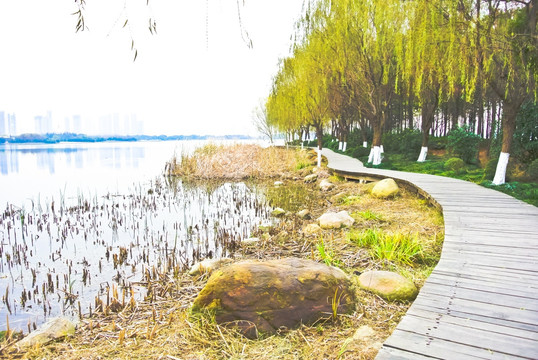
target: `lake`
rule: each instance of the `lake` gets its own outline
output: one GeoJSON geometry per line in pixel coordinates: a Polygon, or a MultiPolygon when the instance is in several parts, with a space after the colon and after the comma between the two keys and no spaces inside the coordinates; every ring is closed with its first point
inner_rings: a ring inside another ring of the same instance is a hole
{"type": "Polygon", "coordinates": [[[115,292],[140,300],[148,291],[144,285],[156,274],[182,271],[198,259],[231,255],[236,245],[250,235],[251,229],[268,220],[270,209],[261,190],[255,184],[235,183],[219,183],[202,186],[163,176],[165,163],[175,154],[189,153],[206,141],[177,141],[173,142],[125,142],[4,145],[0,146],[0,295],[2,299],[0,310],[0,330],[7,328],[8,319],[11,328],[27,331],[50,317],[62,314],[73,317],[90,312],[115,292]]]}

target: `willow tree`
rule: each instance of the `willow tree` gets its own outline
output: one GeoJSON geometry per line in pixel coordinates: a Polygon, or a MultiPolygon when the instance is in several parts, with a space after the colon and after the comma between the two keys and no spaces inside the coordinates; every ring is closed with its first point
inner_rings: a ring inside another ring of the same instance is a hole
{"type": "MultiPolygon", "coordinates": [[[[388,112],[389,105],[397,87],[396,83],[398,68],[396,58],[403,54],[403,35],[406,24],[405,16],[407,3],[400,0],[367,0],[363,1],[345,0],[321,0],[308,19],[310,24],[319,25],[335,30],[344,40],[346,44],[347,56],[352,62],[352,72],[346,72],[346,78],[353,86],[353,96],[357,101],[357,110],[368,119],[373,129],[373,141],[369,161],[376,165],[381,164],[382,144],[382,133],[388,112]]],[[[343,66],[341,62],[337,62],[333,65],[343,66]]]]}
{"type": "Polygon", "coordinates": [[[415,1],[408,10],[409,22],[409,28],[406,32],[406,50],[403,57],[398,58],[403,69],[402,73],[402,80],[406,83],[409,94],[420,106],[421,112],[422,147],[417,161],[422,162],[426,160],[428,149],[429,135],[440,100],[447,97],[454,89],[448,85],[449,73],[455,81],[458,68],[452,60],[453,52],[457,53],[456,34],[449,32],[454,29],[448,25],[452,21],[440,2],[432,1],[415,1]]]}
{"type": "Polygon", "coordinates": [[[536,33],[537,15],[536,0],[508,2],[512,5],[503,9],[492,7],[488,8],[489,13],[486,19],[488,26],[481,29],[483,40],[481,46],[484,50],[484,65],[481,69],[484,73],[490,86],[502,102],[503,106],[502,131],[502,146],[493,183],[499,185],[505,182],[506,171],[516,123],[516,116],[524,101],[532,98],[537,99],[536,84],[538,77],[538,38],[536,33]]]}
{"type": "Polygon", "coordinates": [[[318,166],[321,166],[321,156],[323,133],[323,129],[329,120],[329,110],[327,90],[327,74],[328,64],[325,60],[323,51],[321,51],[322,39],[313,37],[306,42],[295,48],[293,56],[284,60],[278,73],[274,80],[273,89],[267,103],[268,115],[279,129],[293,129],[298,130],[304,126],[315,128],[318,145],[318,166]]]}

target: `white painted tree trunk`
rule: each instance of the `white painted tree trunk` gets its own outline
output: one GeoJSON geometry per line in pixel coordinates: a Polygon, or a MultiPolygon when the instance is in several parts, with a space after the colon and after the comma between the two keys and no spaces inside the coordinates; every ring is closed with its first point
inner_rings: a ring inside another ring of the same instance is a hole
{"type": "Polygon", "coordinates": [[[318,148],[317,161],[317,167],[320,168],[321,166],[321,162],[322,150],[318,148]]]}
{"type": "Polygon", "coordinates": [[[366,148],[367,148],[367,141],[364,141],[363,143],[363,147],[366,148]]]}
{"type": "Polygon", "coordinates": [[[374,152],[374,148],[371,148],[368,158],[368,161],[366,162],[371,163],[373,162],[374,152]]]}
{"type": "Polygon", "coordinates": [[[347,148],[347,142],[343,142],[343,146],[342,151],[345,152],[347,148]]]}
{"type": "Polygon", "coordinates": [[[500,185],[505,183],[506,172],[510,154],[508,153],[501,152],[499,156],[499,159],[497,164],[496,171],[493,181],[494,186],[495,185],[500,185]]]}
{"type": "Polygon", "coordinates": [[[339,141],[339,143],[338,150],[341,151],[342,151],[343,145],[342,141],[339,141]]]}
{"type": "Polygon", "coordinates": [[[424,162],[426,159],[428,151],[428,147],[421,147],[421,151],[419,156],[417,162],[424,162]]]}
{"type": "Polygon", "coordinates": [[[380,154],[383,154],[384,153],[384,149],[383,145],[378,146],[380,147],[380,154]]]}
{"type": "Polygon", "coordinates": [[[373,151],[373,156],[372,165],[377,165],[381,164],[382,156],[382,146],[374,146],[373,151]]]}

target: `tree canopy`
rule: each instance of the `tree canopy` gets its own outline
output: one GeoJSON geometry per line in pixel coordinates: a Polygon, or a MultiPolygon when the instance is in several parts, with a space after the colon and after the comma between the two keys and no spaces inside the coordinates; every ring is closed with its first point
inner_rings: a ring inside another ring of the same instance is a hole
{"type": "MultiPolygon", "coordinates": [[[[536,0],[413,0],[311,0],[306,2],[302,19],[298,22],[294,55],[282,61],[267,103],[268,114],[280,130],[298,133],[301,127],[314,126],[319,139],[329,122],[341,140],[345,141],[349,129],[358,126],[365,132],[367,127],[373,131],[371,160],[374,165],[381,162],[383,132],[397,131],[420,124],[423,135],[421,159],[425,159],[429,134],[437,131],[431,127],[440,108],[454,107],[452,127],[459,125],[462,105],[472,110],[468,116],[471,130],[483,136],[489,136],[484,118],[485,109],[493,103],[502,110],[502,153],[509,154],[514,131],[516,115],[524,101],[537,101],[538,59],[538,40],[536,32],[536,0]],[[399,127],[393,128],[397,111],[399,127]]],[[[499,175],[498,183],[504,182],[504,175],[499,175]]]]}

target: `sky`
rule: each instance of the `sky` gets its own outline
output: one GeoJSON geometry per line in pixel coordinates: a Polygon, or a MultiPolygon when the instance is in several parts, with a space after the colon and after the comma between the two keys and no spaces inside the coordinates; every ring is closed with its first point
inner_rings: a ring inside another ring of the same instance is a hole
{"type": "Polygon", "coordinates": [[[303,0],[235,0],[177,1],[149,0],[149,6],[143,0],[87,0],[85,15],[87,30],[75,33],[77,6],[73,0],[1,0],[0,5],[0,111],[17,114],[17,133],[35,132],[34,117],[52,111],[54,132],[64,132],[66,125],[65,118],[81,114],[83,123],[82,130],[87,133],[98,132],[104,115],[117,113],[123,119],[124,114],[136,114],[137,121],[144,121],[143,132],[147,134],[206,134],[213,135],[236,134],[257,135],[252,123],[252,110],[269,94],[272,78],[277,72],[279,59],[288,56],[295,22],[300,15],[303,0]],[[157,22],[157,35],[151,35],[148,28],[150,18],[157,22]],[[242,29],[247,32],[253,44],[252,50],[248,47],[242,29]],[[133,63],[134,51],[130,49],[133,39],[138,55],[133,63]],[[237,19],[239,2],[241,22],[237,19]]]}

